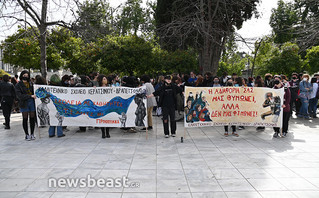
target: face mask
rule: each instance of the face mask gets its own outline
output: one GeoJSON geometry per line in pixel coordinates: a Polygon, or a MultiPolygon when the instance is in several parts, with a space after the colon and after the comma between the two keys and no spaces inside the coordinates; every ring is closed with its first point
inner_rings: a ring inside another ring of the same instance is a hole
{"type": "Polygon", "coordinates": [[[214,80],[214,83],[217,84],[219,83],[219,80],[214,80]]]}
{"type": "Polygon", "coordinates": [[[236,84],[233,86],[238,87],[239,87],[239,84],[236,84]]]}
{"type": "Polygon", "coordinates": [[[277,85],[281,82],[279,80],[275,80],[274,83],[276,85],[277,85]]]}
{"type": "Polygon", "coordinates": [[[294,80],[298,79],[296,77],[292,77],[293,81],[294,80]]]}
{"type": "Polygon", "coordinates": [[[227,86],[232,86],[233,84],[229,82],[228,81],[227,86]]]}
{"type": "Polygon", "coordinates": [[[22,80],[27,81],[28,81],[28,77],[22,77],[22,80]]]}
{"type": "Polygon", "coordinates": [[[307,78],[303,78],[303,81],[308,81],[308,79],[307,78]]]}

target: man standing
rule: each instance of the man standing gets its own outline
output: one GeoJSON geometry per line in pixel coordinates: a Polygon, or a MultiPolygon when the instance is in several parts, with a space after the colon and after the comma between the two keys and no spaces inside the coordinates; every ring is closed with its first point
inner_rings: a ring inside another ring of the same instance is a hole
{"type": "Polygon", "coordinates": [[[146,97],[150,98],[154,96],[159,96],[159,101],[158,106],[162,107],[163,121],[164,130],[165,138],[169,138],[169,128],[168,123],[169,121],[170,119],[171,134],[172,138],[176,136],[176,125],[175,116],[176,102],[177,94],[181,93],[182,89],[173,83],[171,81],[171,76],[165,76],[164,80],[165,80],[163,85],[156,91],[152,94],[146,97]]]}

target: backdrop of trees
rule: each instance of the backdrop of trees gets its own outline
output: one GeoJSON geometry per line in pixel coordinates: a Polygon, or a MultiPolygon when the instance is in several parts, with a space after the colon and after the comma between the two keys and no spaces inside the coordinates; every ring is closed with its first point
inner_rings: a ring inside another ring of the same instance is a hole
{"type": "Polygon", "coordinates": [[[77,8],[69,10],[73,13],[71,23],[60,20],[47,21],[47,14],[53,12],[46,1],[36,4],[32,1],[24,0],[5,0],[2,6],[11,6],[25,13],[28,17],[5,13],[3,7],[0,12],[0,18],[4,19],[8,18],[23,22],[27,25],[5,39],[1,44],[4,62],[16,66],[41,70],[45,77],[47,69],[70,69],[73,73],[84,74],[94,71],[109,73],[118,73],[122,75],[131,75],[171,73],[175,72],[184,73],[192,71],[201,72],[210,72],[220,75],[225,72],[239,74],[247,68],[253,69],[253,75],[262,75],[266,73],[280,73],[289,75],[293,72],[302,72],[306,71],[311,74],[319,71],[319,32],[319,3],[315,0],[296,0],[291,3],[286,3],[280,0],[276,9],[272,10],[272,15],[270,21],[273,33],[257,40],[250,55],[240,52],[237,45],[238,39],[236,31],[241,28],[243,22],[258,14],[257,7],[260,0],[218,0],[214,1],[206,0],[167,0],[147,1],[145,6],[141,0],[128,0],[115,9],[105,0],[87,0],[83,1],[73,0],[77,8]]]}

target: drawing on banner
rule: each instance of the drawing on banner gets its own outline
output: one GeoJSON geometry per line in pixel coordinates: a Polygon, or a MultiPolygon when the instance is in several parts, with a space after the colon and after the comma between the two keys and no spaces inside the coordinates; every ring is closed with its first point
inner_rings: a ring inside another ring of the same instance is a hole
{"type": "Polygon", "coordinates": [[[266,112],[262,114],[261,115],[262,120],[265,120],[265,117],[273,115],[273,117],[272,122],[277,124],[278,120],[281,110],[281,100],[279,96],[276,96],[274,97],[272,92],[267,92],[265,96],[265,100],[262,106],[265,108],[270,107],[269,111],[266,112]]]}
{"type": "Polygon", "coordinates": [[[133,88],[123,87],[111,88],[65,88],[42,85],[35,85],[36,104],[39,123],[42,126],[46,126],[50,125],[55,126],[89,126],[126,127],[145,126],[145,122],[147,122],[146,113],[146,91],[145,87],[133,88]]]}
{"type": "Polygon", "coordinates": [[[138,126],[145,126],[144,121],[145,115],[146,117],[146,108],[143,102],[143,97],[145,97],[145,95],[141,94],[137,94],[134,99],[135,103],[137,104],[137,108],[135,112],[136,117],[135,121],[135,125],[138,126]]]}
{"type": "Polygon", "coordinates": [[[46,95],[46,96],[40,99],[41,102],[42,103],[37,106],[37,114],[40,121],[40,126],[50,125],[50,122],[49,109],[47,105],[48,104],[50,103],[50,95],[46,95]]]}
{"type": "Polygon", "coordinates": [[[124,127],[125,129],[126,125],[127,116],[123,111],[121,114],[121,118],[120,116],[119,119],[121,123],[121,127],[124,127]]]}
{"type": "Polygon", "coordinates": [[[187,105],[184,109],[186,117],[186,122],[190,123],[197,122],[202,121],[200,122],[205,122],[212,121],[210,117],[210,113],[208,109],[209,104],[208,103],[205,96],[203,96],[203,91],[201,91],[200,94],[196,93],[196,96],[194,100],[193,94],[194,93],[190,92],[188,97],[187,98],[187,105]]]}
{"type": "Polygon", "coordinates": [[[185,93],[184,110],[185,116],[184,123],[185,127],[223,126],[227,125],[248,126],[282,127],[282,109],[284,89],[275,89],[251,87],[189,87],[185,86],[185,93]]]}

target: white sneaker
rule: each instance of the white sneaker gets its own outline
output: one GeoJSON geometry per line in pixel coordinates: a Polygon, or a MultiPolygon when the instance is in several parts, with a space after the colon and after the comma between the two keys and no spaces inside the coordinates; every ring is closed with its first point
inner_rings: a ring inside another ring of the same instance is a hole
{"type": "Polygon", "coordinates": [[[30,135],[26,135],[25,138],[26,141],[30,141],[31,140],[30,135]]]}
{"type": "Polygon", "coordinates": [[[33,135],[31,135],[31,140],[35,140],[37,138],[33,135]]]}
{"type": "Polygon", "coordinates": [[[165,138],[169,138],[169,135],[165,135],[165,138]]]}
{"type": "Polygon", "coordinates": [[[176,134],[173,134],[170,136],[175,137],[176,137],[176,134]]]}

